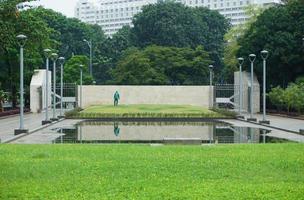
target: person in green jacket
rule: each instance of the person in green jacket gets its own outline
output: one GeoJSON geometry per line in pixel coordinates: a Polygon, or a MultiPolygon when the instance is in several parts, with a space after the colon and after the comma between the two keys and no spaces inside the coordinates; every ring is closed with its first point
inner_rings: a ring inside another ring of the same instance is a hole
{"type": "Polygon", "coordinates": [[[114,95],[114,106],[118,106],[118,102],[120,99],[120,95],[118,91],[116,91],[114,95]]]}

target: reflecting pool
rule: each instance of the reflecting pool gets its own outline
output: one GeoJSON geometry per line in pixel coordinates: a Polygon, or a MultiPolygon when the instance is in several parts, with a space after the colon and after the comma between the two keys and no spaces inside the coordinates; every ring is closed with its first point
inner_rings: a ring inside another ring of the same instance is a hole
{"type": "Polygon", "coordinates": [[[96,121],[83,121],[72,127],[65,127],[54,130],[61,135],[52,142],[57,143],[151,143],[174,144],[186,144],[231,143],[263,143],[288,142],[288,140],[268,136],[269,131],[264,129],[245,127],[238,127],[218,121],[208,122],[126,122],[116,121],[112,122],[96,121]]]}

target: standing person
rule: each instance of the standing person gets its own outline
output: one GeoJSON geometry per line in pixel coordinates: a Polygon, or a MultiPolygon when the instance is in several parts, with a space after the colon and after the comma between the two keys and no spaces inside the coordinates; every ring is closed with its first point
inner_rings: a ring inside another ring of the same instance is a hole
{"type": "Polygon", "coordinates": [[[118,91],[116,91],[114,95],[114,106],[118,106],[118,101],[120,100],[120,96],[118,91]]]}

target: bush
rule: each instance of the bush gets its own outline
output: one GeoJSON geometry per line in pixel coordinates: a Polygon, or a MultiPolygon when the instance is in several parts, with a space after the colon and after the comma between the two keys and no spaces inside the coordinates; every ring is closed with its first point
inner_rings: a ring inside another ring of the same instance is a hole
{"type": "Polygon", "coordinates": [[[302,77],[301,79],[297,79],[296,83],[290,83],[286,89],[282,89],[282,88],[278,86],[279,87],[272,88],[268,95],[269,98],[271,103],[277,107],[277,109],[281,110],[283,108],[289,112],[292,110],[298,111],[296,112],[301,113],[304,109],[304,80],[302,77]]]}

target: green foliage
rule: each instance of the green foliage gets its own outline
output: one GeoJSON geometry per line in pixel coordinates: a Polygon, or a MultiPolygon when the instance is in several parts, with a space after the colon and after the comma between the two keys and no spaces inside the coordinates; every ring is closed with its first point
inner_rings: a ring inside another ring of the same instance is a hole
{"type": "Polygon", "coordinates": [[[180,85],[203,84],[208,82],[209,74],[208,66],[211,62],[208,54],[201,45],[196,48],[197,49],[170,47],[164,47],[152,45],[142,50],[135,48],[131,48],[126,51],[119,61],[116,68],[112,71],[113,77],[113,82],[116,84],[124,84],[139,85],[137,84],[147,85],[151,84],[158,85],[163,85],[167,84],[172,85],[180,85]]]}
{"type": "Polygon", "coordinates": [[[16,106],[17,100],[17,90],[19,83],[19,56],[18,58],[19,47],[16,36],[20,34],[25,34],[28,38],[27,42],[25,46],[24,57],[25,66],[24,70],[25,80],[25,86],[28,86],[34,70],[43,65],[43,59],[42,50],[46,47],[52,47],[53,41],[49,38],[52,31],[42,19],[36,17],[29,11],[19,12],[16,8],[16,4],[22,1],[6,1],[1,3],[0,14],[0,81],[5,89],[9,88],[12,93],[12,97],[13,105],[16,106]]]}
{"type": "Polygon", "coordinates": [[[202,107],[197,106],[181,105],[120,105],[116,107],[112,105],[98,105],[92,106],[87,108],[82,111],[72,111],[67,113],[66,118],[81,118],[85,119],[108,118],[229,118],[233,117],[231,113],[225,112],[227,113],[219,113],[215,111],[212,111],[202,107]]]}
{"type": "Polygon", "coordinates": [[[83,85],[90,84],[94,83],[93,82],[93,78],[89,73],[89,68],[87,64],[88,62],[88,58],[85,56],[73,56],[73,57],[69,59],[66,63],[64,67],[64,78],[65,82],[70,83],[75,83],[80,84],[80,65],[84,65],[83,70],[83,85]]]}
{"type": "Polygon", "coordinates": [[[136,15],[133,20],[134,28],[131,29],[134,45],[140,47],[144,47],[154,45],[176,47],[188,47],[195,48],[199,45],[202,45],[210,54],[211,58],[219,69],[221,65],[220,57],[222,57],[223,41],[223,37],[229,27],[228,21],[216,11],[212,11],[203,7],[191,8],[193,7],[187,7],[179,3],[175,3],[170,1],[166,1],[155,4],[151,4],[143,7],[142,12],[136,15]]]}
{"type": "Polygon", "coordinates": [[[233,82],[234,78],[234,72],[238,70],[238,66],[237,55],[241,45],[239,40],[244,37],[244,35],[250,28],[252,24],[256,21],[258,17],[264,10],[263,8],[256,5],[250,5],[246,7],[245,11],[246,15],[250,16],[250,17],[244,24],[240,24],[232,27],[225,35],[224,38],[226,42],[226,45],[224,49],[224,66],[223,73],[225,77],[225,80],[229,82],[233,82]]]}
{"type": "Polygon", "coordinates": [[[271,90],[268,95],[270,102],[274,105],[280,110],[282,109],[285,103],[284,102],[284,89],[283,89],[279,86],[276,87],[271,89],[271,90]]]}
{"type": "Polygon", "coordinates": [[[227,117],[236,118],[238,114],[236,112],[225,109],[215,108],[214,108],[211,110],[217,113],[222,114],[222,115],[227,117]]]}
{"type": "MultiPolygon", "coordinates": [[[[267,63],[267,86],[274,85],[279,85],[285,88],[289,82],[295,81],[296,78],[304,74],[304,48],[302,40],[304,33],[304,4],[302,0],[294,0],[284,5],[279,5],[268,9],[263,12],[246,32],[240,41],[241,47],[238,52],[238,56],[246,57],[251,53],[255,53],[258,58],[255,63],[255,72],[260,82],[262,82],[262,60],[260,57],[260,51],[264,49],[268,50],[270,53],[267,63]]],[[[244,65],[249,66],[248,58],[244,65]]]]}
{"type": "Polygon", "coordinates": [[[56,41],[56,49],[60,55],[66,57],[67,59],[75,55],[88,55],[89,51],[87,43],[83,41],[84,39],[91,40],[94,45],[94,52],[106,38],[100,26],[96,25],[90,25],[82,22],[75,18],[68,18],[62,14],[49,9],[44,8],[40,7],[36,9],[31,9],[27,11],[37,18],[41,19],[48,24],[48,26],[54,30],[51,36],[52,39],[56,41]]]}
{"type": "MultiPolygon", "coordinates": [[[[48,48],[52,49],[57,52],[60,56],[64,56],[67,60],[74,54],[89,54],[88,46],[82,39],[92,40],[93,44],[94,52],[99,53],[99,51],[95,51],[105,39],[103,32],[100,26],[94,25],[88,25],[76,19],[68,18],[54,11],[42,8],[32,9],[20,12],[16,8],[16,4],[23,1],[9,1],[1,2],[0,9],[0,82],[2,82],[5,89],[12,92],[13,107],[17,105],[17,95],[19,87],[19,60],[18,56],[19,48],[16,38],[17,34],[24,34],[29,38],[25,46],[24,56],[25,91],[25,102],[29,101],[29,86],[31,78],[35,69],[44,68],[44,60],[43,49],[48,48]]],[[[83,63],[86,67],[90,63],[87,59],[87,63],[83,63]]],[[[75,70],[71,72],[67,72],[67,74],[75,74],[75,70]]],[[[85,83],[91,82],[89,80],[85,79],[85,83]]],[[[99,58],[97,54],[95,58],[99,58]]],[[[66,81],[70,81],[73,79],[69,79],[66,81]]]]}
{"type": "Polygon", "coordinates": [[[75,109],[65,112],[65,117],[68,118],[72,118],[72,117],[77,115],[77,114],[83,110],[82,108],[75,108],[75,109]]]}
{"type": "Polygon", "coordinates": [[[304,111],[304,86],[303,82],[298,81],[297,84],[291,82],[285,90],[283,89],[279,86],[275,88],[272,88],[268,95],[271,102],[274,105],[279,109],[285,108],[289,113],[291,109],[292,109],[296,110],[299,114],[303,109],[304,111]]]}
{"type": "Polygon", "coordinates": [[[6,100],[6,95],[4,91],[0,89],[0,112],[3,112],[3,105],[5,98],[6,100]]]}
{"type": "Polygon", "coordinates": [[[303,167],[304,163],[304,144],[276,144],[232,145],[174,146],[126,145],[127,144],[115,145],[73,144],[75,145],[1,145],[0,152],[0,172],[1,176],[0,183],[0,199],[104,199],[139,199],[143,200],[158,199],[206,199],[210,200],[229,199],[303,199],[304,179],[303,167]]]}

